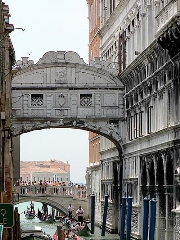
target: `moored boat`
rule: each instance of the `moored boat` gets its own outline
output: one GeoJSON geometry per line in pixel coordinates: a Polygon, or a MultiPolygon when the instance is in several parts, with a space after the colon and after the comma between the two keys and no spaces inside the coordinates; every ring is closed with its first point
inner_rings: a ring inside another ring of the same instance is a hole
{"type": "MultiPolygon", "coordinates": [[[[86,222],[84,226],[80,226],[80,224],[78,221],[76,224],[71,227],[66,224],[62,226],[62,230],[64,231],[64,238],[67,239],[77,240],[81,240],[81,237],[87,237],[91,236],[91,231],[86,222]]],[[[53,240],[58,240],[58,235],[57,230],[56,230],[53,236],[53,240]]]]}
{"type": "Polygon", "coordinates": [[[85,236],[83,237],[90,236],[91,235],[91,231],[87,224],[85,224],[85,226],[80,230],[76,232],[76,235],[79,236],[85,236]]]}
{"type": "Polygon", "coordinates": [[[55,221],[51,215],[48,215],[48,216],[45,220],[46,223],[50,223],[51,224],[55,222],[55,221]]]}
{"type": "Polygon", "coordinates": [[[51,236],[44,233],[43,232],[41,227],[39,226],[31,226],[27,227],[22,227],[21,230],[21,240],[36,240],[40,239],[45,240],[52,240],[52,237],[51,236]]]}

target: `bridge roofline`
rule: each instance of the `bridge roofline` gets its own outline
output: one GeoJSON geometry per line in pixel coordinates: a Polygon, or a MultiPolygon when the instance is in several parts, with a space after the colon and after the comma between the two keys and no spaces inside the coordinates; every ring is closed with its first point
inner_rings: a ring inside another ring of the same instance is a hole
{"type": "Polygon", "coordinates": [[[16,63],[15,69],[18,70],[15,76],[21,75],[23,73],[34,70],[39,69],[55,67],[66,67],[77,68],[91,71],[92,72],[103,75],[107,77],[107,76],[115,82],[117,86],[122,88],[123,89],[124,87],[118,76],[118,70],[116,69],[114,65],[113,67],[111,62],[102,60],[99,58],[95,58],[95,60],[90,62],[89,64],[85,63],[85,62],[76,52],[70,51],[64,52],[66,51],[49,51],[44,54],[42,58],[40,58],[38,62],[34,65],[34,61],[30,60],[28,62],[28,56],[25,61],[18,60],[16,63]]]}

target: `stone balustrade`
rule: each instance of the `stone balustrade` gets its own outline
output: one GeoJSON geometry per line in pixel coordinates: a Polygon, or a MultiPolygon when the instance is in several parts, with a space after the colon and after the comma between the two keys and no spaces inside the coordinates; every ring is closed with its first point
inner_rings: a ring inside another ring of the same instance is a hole
{"type": "Polygon", "coordinates": [[[176,1],[170,1],[160,12],[156,17],[156,34],[165,27],[165,25],[167,25],[170,20],[177,15],[178,15],[178,12],[180,15],[180,12],[178,10],[178,0],[174,0],[176,1]]]}
{"type": "Polygon", "coordinates": [[[56,186],[32,185],[24,185],[22,186],[14,186],[14,192],[19,193],[20,197],[22,195],[27,195],[47,195],[54,196],[52,195],[67,196],[72,196],[76,198],[86,198],[86,189],[79,188],[68,186],[56,186]]]}

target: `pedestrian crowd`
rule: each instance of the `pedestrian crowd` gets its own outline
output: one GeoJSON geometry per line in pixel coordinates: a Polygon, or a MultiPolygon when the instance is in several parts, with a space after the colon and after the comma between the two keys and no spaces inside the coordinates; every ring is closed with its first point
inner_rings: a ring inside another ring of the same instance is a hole
{"type": "Polygon", "coordinates": [[[41,194],[68,195],[72,195],[76,194],[78,196],[76,197],[81,197],[85,198],[86,196],[86,186],[82,184],[82,185],[75,183],[70,182],[68,183],[56,181],[38,180],[40,181],[20,181],[18,180],[15,185],[16,186],[22,186],[21,191],[20,193],[23,194],[33,193],[34,194],[40,193],[41,194]]]}

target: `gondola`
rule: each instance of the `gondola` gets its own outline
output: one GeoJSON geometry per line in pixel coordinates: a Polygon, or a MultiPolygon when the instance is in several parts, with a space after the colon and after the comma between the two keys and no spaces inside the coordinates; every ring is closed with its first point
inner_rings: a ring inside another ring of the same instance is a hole
{"type": "Polygon", "coordinates": [[[41,222],[43,222],[51,224],[55,222],[55,220],[52,215],[47,215],[47,216],[43,213],[39,211],[39,208],[38,210],[38,215],[37,216],[41,222]]]}
{"type": "Polygon", "coordinates": [[[35,215],[35,212],[27,211],[25,211],[25,218],[28,219],[34,219],[35,215]]]}
{"type": "Polygon", "coordinates": [[[76,232],[77,237],[78,236],[82,236],[87,237],[91,235],[91,231],[87,224],[85,224],[85,226],[80,230],[76,232]]]}
{"type": "Polygon", "coordinates": [[[48,216],[46,220],[44,221],[47,223],[51,224],[55,222],[55,221],[52,216],[48,216]]]}

